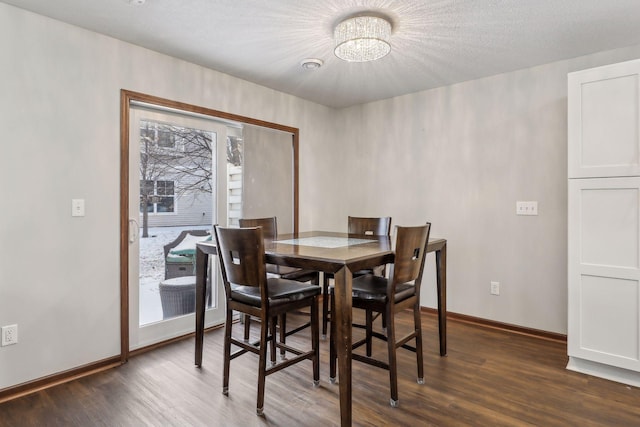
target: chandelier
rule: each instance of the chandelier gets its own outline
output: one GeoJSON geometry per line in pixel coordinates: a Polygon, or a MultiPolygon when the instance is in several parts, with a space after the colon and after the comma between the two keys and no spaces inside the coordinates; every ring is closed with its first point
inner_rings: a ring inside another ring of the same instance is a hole
{"type": "Polygon", "coordinates": [[[335,28],[334,33],[334,37],[336,45],[334,53],[337,57],[343,60],[351,62],[364,62],[376,60],[382,58],[390,52],[391,48],[389,41],[391,33],[391,25],[389,21],[383,18],[372,16],[357,16],[345,20],[339,23],[335,28]]]}

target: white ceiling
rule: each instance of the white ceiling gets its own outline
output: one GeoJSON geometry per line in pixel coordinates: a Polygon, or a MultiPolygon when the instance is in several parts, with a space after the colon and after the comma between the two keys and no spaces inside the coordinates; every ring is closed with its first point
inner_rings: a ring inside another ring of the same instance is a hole
{"type": "Polygon", "coordinates": [[[0,0],[6,3],[179,58],[284,92],[332,107],[343,107],[442,86],[624,46],[640,44],[640,0],[292,0],[147,0],[143,6],[131,6],[128,0],[0,0]],[[388,16],[392,22],[392,52],[381,60],[368,63],[346,63],[334,56],[332,30],[341,19],[363,11],[370,11],[388,16]],[[299,63],[306,58],[320,58],[325,65],[317,70],[303,70],[299,63]]]}

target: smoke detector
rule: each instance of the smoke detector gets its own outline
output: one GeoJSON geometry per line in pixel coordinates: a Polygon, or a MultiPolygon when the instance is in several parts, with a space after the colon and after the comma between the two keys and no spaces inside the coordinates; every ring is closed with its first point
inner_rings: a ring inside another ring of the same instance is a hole
{"type": "Polygon", "coordinates": [[[302,68],[307,69],[317,69],[323,66],[323,61],[320,59],[312,58],[308,58],[303,60],[302,60],[300,64],[302,68]]]}

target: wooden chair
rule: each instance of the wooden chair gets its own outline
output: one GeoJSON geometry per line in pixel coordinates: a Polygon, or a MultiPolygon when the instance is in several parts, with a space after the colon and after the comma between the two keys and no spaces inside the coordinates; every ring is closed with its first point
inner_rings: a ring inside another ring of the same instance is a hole
{"type": "Polygon", "coordinates": [[[280,278],[267,278],[262,228],[224,228],[215,226],[215,234],[226,298],[226,317],[224,343],[223,382],[223,394],[228,395],[229,381],[230,361],[243,354],[251,352],[259,355],[258,378],[257,414],[262,416],[264,405],[265,377],[270,374],[304,360],[312,360],[314,385],[319,385],[319,334],[318,297],[321,289],[317,286],[280,278]],[[311,327],[311,351],[304,351],[276,342],[276,323],[279,316],[291,311],[310,307],[311,327]],[[255,343],[249,343],[232,337],[233,317],[234,310],[261,319],[260,339],[255,343]],[[293,353],[295,356],[276,364],[276,348],[293,353]],[[270,345],[271,366],[267,367],[267,345],[270,345]],[[232,353],[231,348],[232,344],[241,348],[232,353]]]}
{"type": "MultiPolygon", "coordinates": [[[[396,349],[401,347],[415,352],[417,359],[417,383],[424,384],[422,336],[420,306],[420,289],[423,273],[426,250],[431,226],[428,222],[425,226],[411,227],[396,227],[397,232],[394,264],[392,266],[389,279],[371,274],[354,278],[352,286],[353,308],[365,309],[365,338],[353,344],[352,350],[366,344],[366,355],[353,353],[351,359],[389,370],[390,386],[390,405],[395,408],[399,405],[397,381],[397,368],[396,349]],[[402,338],[396,337],[394,315],[407,309],[413,310],[414,330],[402,338]],[[388,353],[387,362],[373,358],[371,345],[373,336],[386,341],[388,353]],[[386,313],[387,324],[386,334],[374,331],[372,327],[374,313],[386,313]],[[415,347],[408,344],[410,340],[415,340],[415,347]]],[[[337,355],[334,342],[335,326],[332,321],[331,329],[330,358],[330,381],[335,382],[337,355]]],[[[332,309],[334,304],[332,298],[332,309]]]]}
{"type": "MultiPolygon", "coordinates": [[[[356,217],[348,216],[348,233],[359,236],[389,236],[391,229],[391,217],[376,217],[372,218],[364,217],[356,217]]],[[[323,276],[323,298],[322,327],[322,336],[325,337],[327,332],[327,327],[330,312],[329,307],[329,300],[330,296],[329,287],[329,281],[334,275],[326,272],[323,276]]],[[[354,277],[375,273],[372,269],[353,272],[354,277]]],[[[384,275],[384,266],[376,270],[377,275],[384,275]]]]}
{"type": "MultiPolygon", "coordinates": [[[[315,285],[319,285],[319,273],[316,271],[302,269],[293,267],[283,266],[272,264],[266,264],[267,273],[270,275],[301,282],[310,282],[315,285]]],[[[264,239],[268,241],[277,239],[277,217],[268,217],[266,218],[251,218],[253,219],[243,218],[239,219],[239,223],[240,227],[262,227],[264,239]]],[[[292,335],[309,326],[308,322],[290,331],[286,331],[286,316],[282,316],[280,320],[281,338],[282,343],[286,343],[286,336],[292,335]]],[[[245,330],[244,334],[245,340],[249,340],[250,322],[251,324],[250,316],[245,314],[244,319],[245,330]]]]}
{"type": "MultiPolygon", "coordinates": [[[[271,264],[267,264],[267,273],[274,274],[287,279],[305,282],[310,281],[314,284],[319,284],[319,273],[315,271],[305,270],[298,268],[271,264]]],[[[277,229],[277,217],[269,217],[267,218],[252,218],[254,219],[243,218],[239,219],[239,223],[240,227],[262,227],[263,231],[263,235],[266,240],[275,240],[278,234],[277,229]]]]}

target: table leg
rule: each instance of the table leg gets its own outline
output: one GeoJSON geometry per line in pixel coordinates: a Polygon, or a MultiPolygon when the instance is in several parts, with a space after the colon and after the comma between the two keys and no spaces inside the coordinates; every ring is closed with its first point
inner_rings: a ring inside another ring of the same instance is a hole
{"type": "Polygon", "coordinates": [[[202,365],[204,331],[205,315],[206,279],[206,274],[208,267],[208,260],[209,256],[199,249],[196,249],[196,296],[195,319],[196,323],[195,328],[195,365],[199,367],[202,365]]]}
{"type": "Polygon", "coordinates": [[[438,317],[439,329],[440,351],[440,356],[446,356],[447,352],[446,316],[446,266],[446,256],[447,248],[445,243],[441,249],[436,250],[437,290],[438,317]]]}
{"type": "Polygon", "coordinates": [[[347,267],[343,267],[334,275],[335,285],[334,293],[335,303],[335,313],[332,313],[332,322],[336,322],[336,333],[334,338],[337,352],[338,364],[341,426],[351,426],[352,422],[352,372],[351,367],[352,345],[352,273],[347,267]]]}

